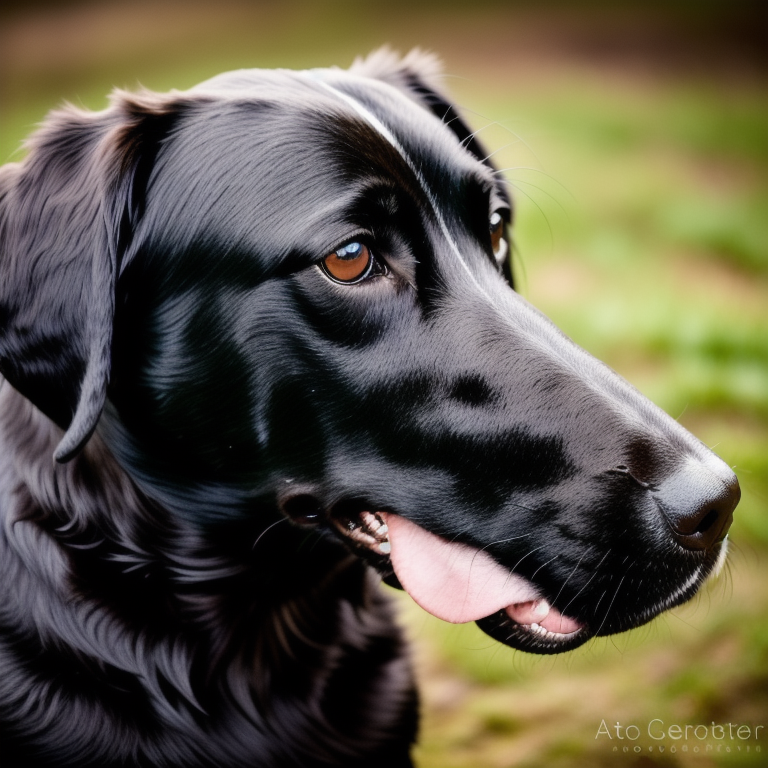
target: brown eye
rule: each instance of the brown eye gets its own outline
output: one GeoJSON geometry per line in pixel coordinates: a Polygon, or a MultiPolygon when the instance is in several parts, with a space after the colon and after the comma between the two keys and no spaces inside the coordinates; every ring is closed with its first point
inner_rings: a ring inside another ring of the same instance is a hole
{"type": "Polygon", "coordinates": [[[368,247],[360,242],[353,242],[325,256],[321,263],[321,267],[330,278],[337,282],[350,284],[361,281],[370,274],[375,263],[374,259],[368,247]]]}
{"type": "Polygon", "coordinates": [[[494,212],[491,217],[489,223],[492,251],[496,259],[499,264],[503,261],[506,256],[507,250],[507,243],[504,237],[504,220],[499,212],[494,212]]]}

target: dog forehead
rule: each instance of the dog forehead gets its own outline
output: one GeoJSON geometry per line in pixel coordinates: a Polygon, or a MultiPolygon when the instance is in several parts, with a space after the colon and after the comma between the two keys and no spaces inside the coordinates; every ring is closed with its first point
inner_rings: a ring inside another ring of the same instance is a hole
{"type": "MultiPolygon", "coordinates": [[[[277,112],[283,110],[294,118],[301,116],[313,122],[317,137],[322,135],[323,126],[331,132],[341,123],[357,127],[356,133],[366,138],[357,145],[349,141],[346,148],[350,152],[381,152],[385,145],[391,146],[412,169],[416,164],[425,176],[437,170],[455,176],[470,176],[482,181],[485,186],[495,185],[492,170],[467,151],[450,128],[410,94],[385,81],[341,69],[332,68],[301,71],[285,70],[240,70],[220,75],[193,88],[191,92],[213,96],[216,100],[268,104],[277,112]]],[[[284,138],[289,145],[294,135],[289,125],[283,125],[284,138]]],[[[304,121],[298,120],[294,128],[300,132],[305,126],[304,121]]],[[[437,187],[445,180],[436,180],[437,187]]]]}
{"type": "Polygon", "coordinates": [[[242,70],[219,76],[188,91],[197,99],[159,155],[149,188],[145,233],[150,239],[172,238],[176,250],[185,242],[204,241],[212,245],[226,235],[226,249],[257,246],[273,256],[288,253],[301,236],[304,248],[321,250],[337,245],[333,238],[344,236],[353,202],[371,188],[399,190],[429,210],[437,206],[437,197],[464,186],[468,180],[487,188],[492,184],[491,172],[465,150],[442,122],[387,83],[338,71],[242,70]],[[222,221],[227,223],[226,233],[218,232],[222,221]]]}
{"type": "Polygon", "coordinates": [[[495,185],[492,169],[468,151],[448,125],[419,102],[414,95],[386,82],[346,71],[332,70],[314,70],[307,72],[327,91],[349,106],[356,116],[371,128],[377,136],[394,148],[421,184],[430,183],[430,197],[437,195],[448,183],[470,178],[489,189],[495,185]]]}

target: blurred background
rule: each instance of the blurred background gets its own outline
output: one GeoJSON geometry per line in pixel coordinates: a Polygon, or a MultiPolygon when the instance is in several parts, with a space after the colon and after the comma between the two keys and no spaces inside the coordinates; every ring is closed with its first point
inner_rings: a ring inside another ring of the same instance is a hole
{"type": "Polygon", "coordinates": [[[694,600],[634,633],[603,639],[562,658],[528,657],[495,644],[473,626],[444,625],[397,595],[413,646],[423,697],[422,739],[416,755],[421,768],[768,765],[768,733],[768,697],[768,6],[763,2],[513,2],[429,0],[337,1],[154,0],[85,2],[6,0],[0,6],[0,162],[23,158],[22,140],[49,109],[65,101],[99,110],[111,88],[184,89],[225,69],[343,65],[385,43],[404,53],[416,45],[435,52],[444,60],[446,86],[513,186],[517,207],[515,266],[521,291],[585,348],[604,360],[716,450],[738,472],[744,492],[732,530],[729,567],[694,600]],[[706,738],[653,740],[646,730],[655,718],[669,725],[706,726],[706,738]],[[750,726],[748,739],[728,735],[727,723],[750,726]],[[628,732],[619,740],[615,723],[639,728],[628,732]],[[711,724],[727,726],[723,740],[711,724]]]}

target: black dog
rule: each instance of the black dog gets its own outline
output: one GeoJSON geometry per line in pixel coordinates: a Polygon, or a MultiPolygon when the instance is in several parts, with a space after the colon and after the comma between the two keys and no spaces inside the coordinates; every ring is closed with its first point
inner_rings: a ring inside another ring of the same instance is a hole
{"type": "Polygon", "coordinates": [[[416,730],[416,697],[404,643],[377,584],[379,576],[403,586],[425,609],[451,622],[477,621],[489,635],[514,648],[540,653],[567,651],[594,636],[625,631],[690,598],[725,555],[724,539],[740,490],[724,463],[603,365],[579,349],[512,290],[505,228],[512,216],[508,194],[478,143],[436,86],[429,59],[378,54],[346,71],[241,71],[217,77],[185,93],[116,95],[110,108],[94,115],[69,108],[53,114],[31,140],[25,161],[3,167],[0,179],[0,369],[7,382],[0,393],[0,761],[3,766],[406,766],[416,730]]]}

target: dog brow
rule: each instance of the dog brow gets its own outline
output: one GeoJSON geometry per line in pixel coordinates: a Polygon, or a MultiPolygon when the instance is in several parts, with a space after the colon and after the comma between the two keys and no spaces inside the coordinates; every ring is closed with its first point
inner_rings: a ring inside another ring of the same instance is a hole
{"type": "Polygon", "coordinates": [[[336,88],[320,78],[319,73],[311,70],[307,74],[319,85],[346,103],[394,148],[398,153],[417,179],[432,208],[442,233],[463,268],[477,289],[493,304],[490,297],[474,276],[449,230],[435,198],[424,176],[395,136],[385,124],[365,106],[353,97],[336,88]]]}

